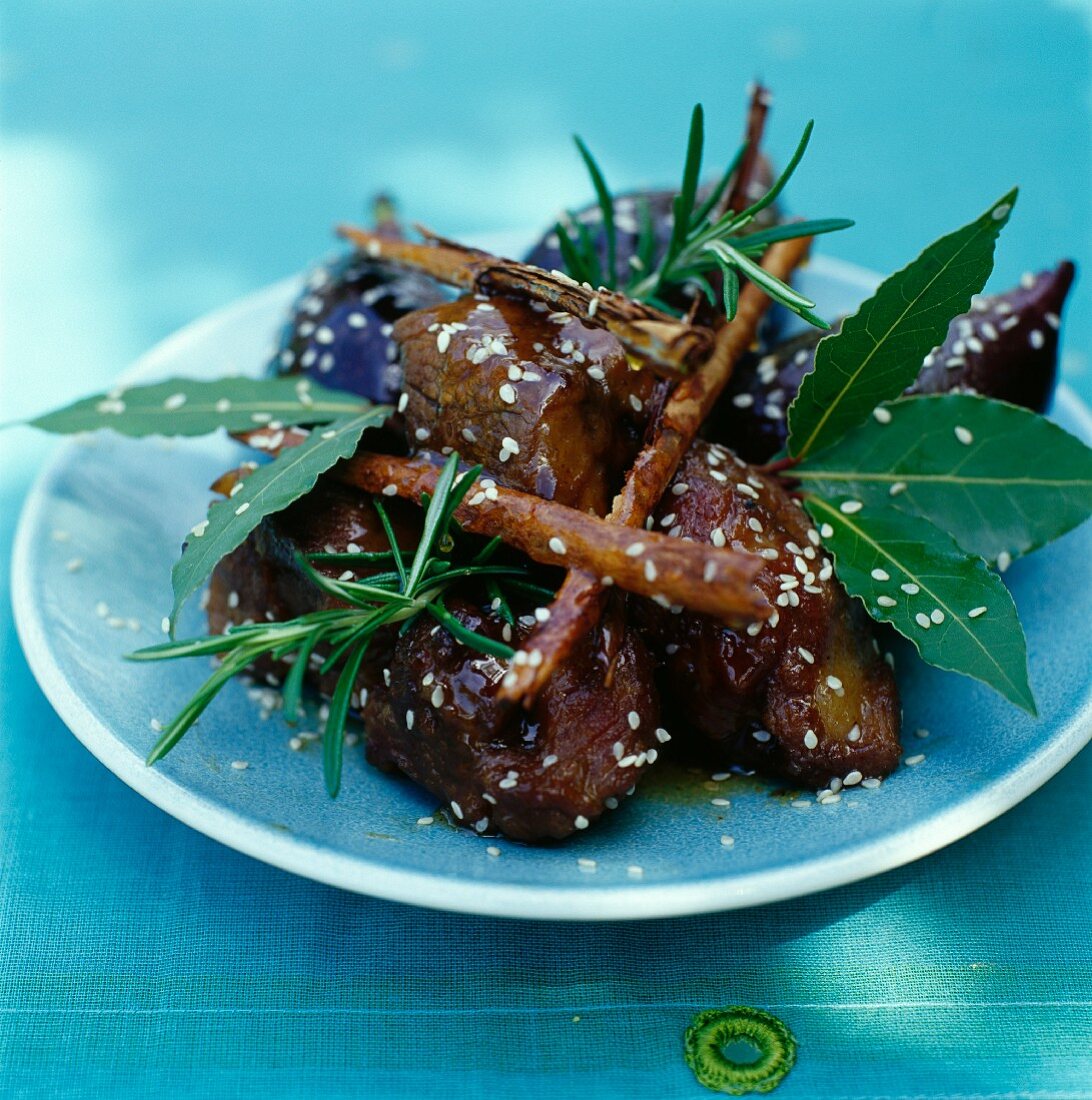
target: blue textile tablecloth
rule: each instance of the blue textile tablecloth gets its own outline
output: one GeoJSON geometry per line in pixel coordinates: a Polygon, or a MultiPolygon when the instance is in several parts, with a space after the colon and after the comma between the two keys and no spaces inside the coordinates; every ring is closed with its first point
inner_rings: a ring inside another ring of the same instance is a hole
{"type": "MultiPolygon", "coordinates": [[[[565,135],[578,124],[620,186],[675,173],[690,102],[702,98],[713,121],[712,147],[726,150],[739,121],[739,87],[758,74],[779,92],[770,140],[782,160],[806,116],[818,117],[816,142],[792,195],[795,209],[857,216],[860,228],[826,250],[889,271],[932,236],[964,221],[1016,181],[1025,188],[1000,252],[997,286],[1070,253],[1085,259],[1089,237],[1089,18],[1085,4],[932,2],[753,5],[714,3],[497,4],[278,2],[49,4],[17,0],[5,6],[2,159],[5,169],[1,422],[107,383],[142,348],[202,311],[300,267],[325,245],[325,225],[358,214],[364,195],[391,184],[418,216],[442,229],[492,230],[551,215],[560,196],[587,193],[565,135]]],[[[420,910],[341,893],[260,865],[193,832],[134,795],[76,743],[35,687],[13,633],[7,584],[0,604],[0,1096],[597,1098],[706,1096],[681,1059],[681,1032],[697,1009],[732,1003],[759,1005],[786,1020],[800,1041],[799,1060],[777,1097],[1092,1097],[1092,749],[1005,817],[928,860],[835,892],[760,909],[694,919],[579,927],[480,919],[420,910]]],[[[5,577],[16,515],[46,445],[23,432],[0,436],[0,553],[5,577]]],[[[1091,400],[1092,303],[1080,287],[1067,320],[1067,378],[1091,400]]]]}

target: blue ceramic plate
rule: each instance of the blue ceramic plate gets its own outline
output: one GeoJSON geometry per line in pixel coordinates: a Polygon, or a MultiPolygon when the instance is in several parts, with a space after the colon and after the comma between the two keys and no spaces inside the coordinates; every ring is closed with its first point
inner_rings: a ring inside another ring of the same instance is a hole
{"type": "MultiPolygon", "coordinates": [[[[898,653],[906,755],[925,759],[900,769],[877,790],[854,789],[833,805],[820,806],[806,793],[801,804],[752,780],[718,782],[679,771],[651,775],[626,809],[566,844],[540,849],[477,836],[444,824],[417,825],[436,810],[436,800],[413,786],[369,768],[359,747],[347,753],[341,797],[331,802],[323,790],[319,742],[291,749],[292,731],[242,682],[232,684],[167,759],[153,769],[142,762],[156,735],[149,721],[170,717],[208,672],[200,661],[137,665],[122,661],[125,652],[160,639],[160,621],[169,604],[169,571],[184,535],[206,509],[211,479],[238,459],[238,449],[225,440],[129,441],[104,434],[65,446],[29,496],[18,534],[12,575],[16,617],[27,657],[45,693],[79,739],[114,773],[165,811],[227,845],[295,873],[352,890],[432,907],[508,916],[581,920],[664,916],[742,907],[810,893],[882,872],[947,845],[1004,812],[1055,774],[1092,736],[1092,584],[1092,523],[1009,570],[1008,576],[1027,631],[1033,684],[1043,716],[1036,722],[972,681],[926,668],[907,650],[898,653]],[[83,567],[70,573],[65,564],[78,556],[83,567]]],[[[175,374],[205,377],[256,370],[295,285],[285,282],[184,329],[138,362],[127,383],[175,374]]],[[[828,315],[853,308],[875,283],[861,270],[819,260],[801,275],[801,285],[828,315]]],[[[1063,391],[1055,412],[1062,425],[1090,438],[1092,419],[1072,394],[1063,391]]],[[[196,606],[180,625],[183,635],[203,629],[196,606]]]]}

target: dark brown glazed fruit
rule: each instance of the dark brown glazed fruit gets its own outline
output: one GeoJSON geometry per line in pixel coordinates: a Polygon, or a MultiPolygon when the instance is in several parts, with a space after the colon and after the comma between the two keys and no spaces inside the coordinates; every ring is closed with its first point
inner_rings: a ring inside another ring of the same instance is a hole
{"type": "Polygon", "coordinates": [[[500,484],[603,515],[634,456],[661,385],[649,372],[632,370],[618,341],[607,330],[588,327],[566,313],[552,313],[536,304],[508,299],[465,296],[455,301],[408,315],[395,326],[395,337],[403,349],[405,433],[412,448],[448,454],[455,449],[466,462],[482,464],[500,484]]]}
{"type": "Polygon", "coordinates": [[[759,554],[767,562],[757,584],[776,609],[769,621],[736,631],[709,617],[662,608],[648,601],[639,601],[638,615],[660,666],[664,713],[673,725],[677,717],[693,728],[705,756],[719,767],[738,766],[819,788],[834,779],[854,781],[889,774],[899,761],[899,703],[894,676],[875,645],[866,616],[852,604],[833,575],[832,564],[806,514],[775,479],[763,477],[722,447],[699,442],[688,453],[655,514],[655,526],[677,535],[759,554]]]}
{"type": "MultiPolygon", "coordinates": [[[[907,393],[972,392],[1040,411],[1047,409],[1056,383],[1059,323],[1062,309],[1074,276],[1074,264],[1065,260],[1055,269],[1024,277],[1020,285],[1006,292],[978,298],[969,312],[953,320],[944,343],[925,358],[921,374],[907,393]]],[[[748,461],[765,462],[784,447],[787,433],[786,412],[805,374],[813,369],[816,344],[826,333],[811,330],[764,353],[750,355],[739,363],[731,382],[703,430],[703,434],[731,447],[748,461]]]]}
{"type": "MultiPolygon", "coordinates": [[[[364,712],[369,762],[402,772],[442,800],[458,821],[481,832],[496,830],[522,840],[561,839],[585,828],[629,794],[657,755],[658,706],[651,663],[643,643],[614,610],[560,667],[531,711],[500,706],[495,696],[508,665],[467,649],[429,619],[420,619],[396,645],[389,668],[390,686],[370,690],[364,712]]],[[[449,607],[469,628],[499,639],[505,626],[500,619],[470,602],[451,600],[449,607]]],[[[534,617],[523,620],[509,636],[516,642],[527,635],[534,617]]]]}
{"type": "Polygon", "coordinates": [[[437,284],[422,276],[397,269],[352,252],[315,268],[292,308],[268,367],[270,374],[303,373],[332,388],[353,392],[378,403],[394,403],[402,385],[397,346],[390,336],[393,323],[408,312],[446,299],[447,295],[437,284]]]}

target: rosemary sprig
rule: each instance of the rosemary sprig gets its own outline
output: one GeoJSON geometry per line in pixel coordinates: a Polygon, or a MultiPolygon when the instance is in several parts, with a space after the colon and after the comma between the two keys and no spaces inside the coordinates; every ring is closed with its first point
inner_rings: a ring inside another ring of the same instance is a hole
{"type": "Polygon", "coordinates": [[[130,655],[131,660],[148,661],[198,656],[219,656],[223,660],[163,731],[146,759],[149,766],[165,756],[188,731],[220,691],[235,676],[265,657],[292,662],[283,684],[284,716],[291,724],[298,720],[304,676],[317,651],[323,652],[321,673],[341,665],[324,730],[324,776],[330,796],[337,796],[340,785],[344,731],[359,670],[373,638],[384,627],[397,626],[404,631],[423,614],[433,617],[461,642],[486,654],[505,659],[513,657],[514,648],[468,629],[445,607],[445,595],[459,584],[482,580],[493,598],[507,610],[503,587],[510,580],[522,590],[543,591],[527,582],[525,567],[491,564],[500,540],[492,540],[464,565],[451,558],[457,526],[452,516],[481,470],[480,466],[458,474],[459,455],[450,455],[426,507],[421,537],[412,554],[396,544],[394,531],[380,501],[373,501],[391,550],[356,554],[319,553],[298,558],[301,566],[316,586],[347,606],[312,612],[284,622],[263,622],[230,627],[225,633],[147,647],[130,655]],[[316,564],[391,565],[392,569],[369,576],[366,580],[335,579],[317,571],[316,564]]]}
{"type": "Polygon", "coordinates": [[[639,230],[635,253],[629,258],[627,279],[619,286],[616,258],[619,252],[614,200],[599,166],[581,138],[574,139],[591,176],[602,218],[607,260],[605,271],[601,263],[597,242],[577,216],[570,213],[566,222],[555,225],[567,273],[578,281],[621,291],[626,295],[678,314],[667,302],[672,290],[688,284],[697,286],[715,307],[721,302],[729,320],[735,315],[741,277],[755,281],[776,301],[820,329],[830,326],[813,312],[815,303],[764,271],[756,261],[770,244],[780,240],[831,233],[854,225],[845,218],[828,218],[784,223],[769,229],[747,233],[758,215],[777,199],[800,163],[810,139],[814,123],[808,123],[794,153],[783,172],[763,196],[742,211],[718,213],[718,207],[747,147],[742,145],[719,180],[699,205],[697,201],[704,144],[704,117],[700,103],[693,109],[681,186],[673,202],[672,229],[664,254],[655,262],[655,232],[648,200],[639,203],[639,230]],[[718,296],[707,276],[720,273],[724,288],[718,296]]]}

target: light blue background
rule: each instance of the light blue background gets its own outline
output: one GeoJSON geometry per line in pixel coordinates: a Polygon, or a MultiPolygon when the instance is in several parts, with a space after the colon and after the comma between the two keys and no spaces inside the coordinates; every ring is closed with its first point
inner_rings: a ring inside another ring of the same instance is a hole
{"type": "MultiPolygon", "coordinates": [[[[106,384],[139,352],[189,319],[299,268],[328,247],[330,223],[360,216],[372,191],[393,188],[409,214],[451,234],[534,225],[588,192],[567,135],[577,127],[597,150],[615,186],[670,180],[678,170],[690,104],[705,102],[712,153],[729,154],[741,125],[744,83],[759,75],[777,93],[768,146],[783,161],[808,116],[818,120],[814,144],[790,192],[795,212],[855,216],[859,228],[823,245],[828,252],[888,271],[1018,182],[1023,196],[1000,249],[995,286],[1068,255],[1089,260],[1089,10],[1083,3],[975,2],[397,3],[9,0],[0,22],[2,209],[0,421],[106,384]]],[[[786,1016],[802,1038],[801,1063],[780,1095],[1092,1095],[1090,752],[1003,821],[924,863],[830,895],[740,915],[587,931],[448,917],[342,895],[261,866],[196,835],[142,802],[94,762],[53,717],[22,664],[5,607],[0,639],[0,1093],[209,1095],[701,1096],[678,1058],[678,1033],[694,1009],[740,999],[786,1016]]],[[[5,546],[30,472],[50,444],[22,431],[0,435],[0,540],[5,546]]],[[[1066,322],[1066,377],[1091,400],[1092,298],[1081,282],[1066,322]]]]}

